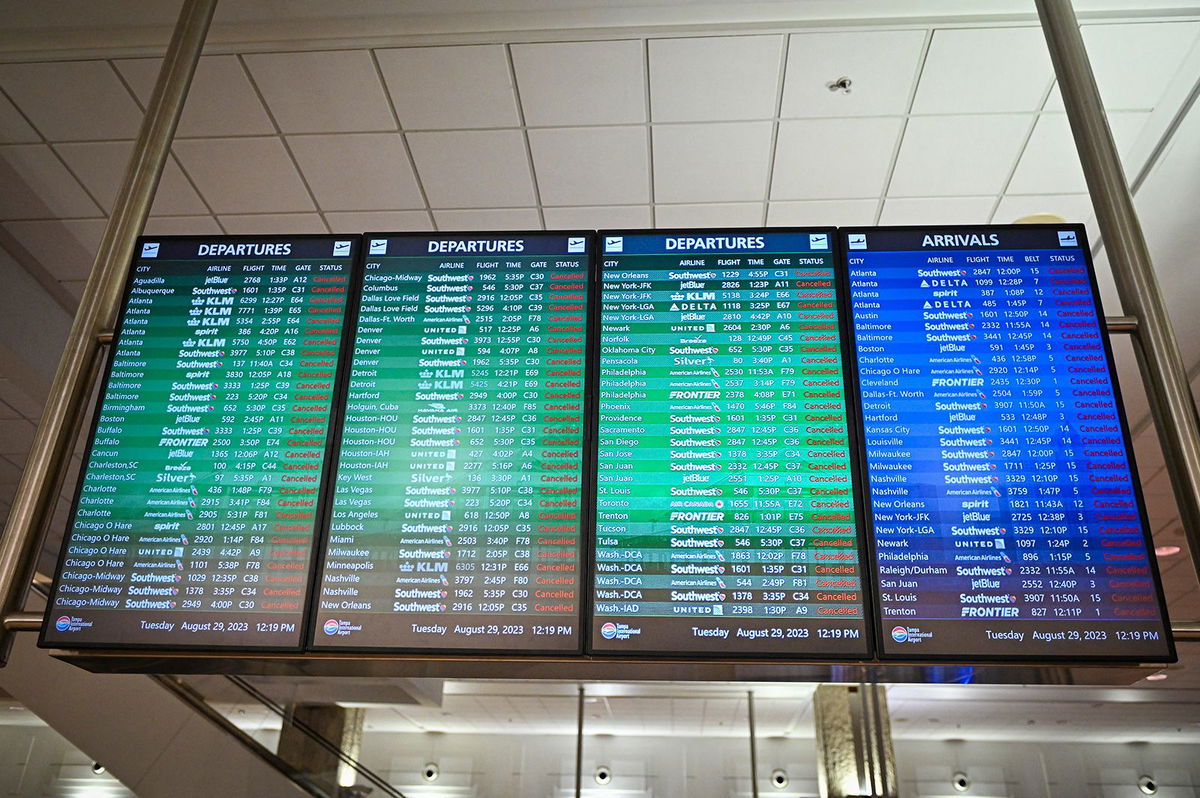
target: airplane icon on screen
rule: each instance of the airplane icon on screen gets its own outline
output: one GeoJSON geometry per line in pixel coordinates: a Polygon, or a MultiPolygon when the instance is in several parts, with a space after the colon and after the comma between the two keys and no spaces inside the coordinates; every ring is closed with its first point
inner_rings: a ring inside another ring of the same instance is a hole
{"type": "Polygon", "coordinates": [[[610,236],[605,238],[605,251],[611,253],[615,252],[618,253],[623,252],[623,237],[616,237],[610,236]]]}
{"type": "Polygon", "coordinates": [[[568,253],[582,253],[586,251],[586,238],[582,237],[568,237],[567,248],[568,253]]]}
{"type": "Polygon", "coordinates": [[[865,250],[867,247],[866,234],[849,234],[847,239],[849,249],[856,250],[865,250]]]}
{"type": "Polygon", "coordinates": [[[141,257],[146,258],[156,258],[159,252],[160,243],[154,242],[144,242],[141,251],[141,257]]]}
{"type": "Polygon", "coordinates": [[[335,241],[333,247],[333,257],[342,256],[350,256],[352,241],[335,241]]]}
{"type": "Polygon", "coordinates": [[[1078,246],[1076,231],[1058,231],[1058,239],[1060,246],[1078,246]]]}

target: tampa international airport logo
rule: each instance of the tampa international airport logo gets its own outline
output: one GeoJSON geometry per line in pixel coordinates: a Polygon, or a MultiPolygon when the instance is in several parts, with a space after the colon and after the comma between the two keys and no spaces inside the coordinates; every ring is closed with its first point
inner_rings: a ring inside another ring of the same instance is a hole
{"type": "Polygon", "coordinates": [[[56,619],[55,624],[55,629],[60,632],[76,632],[92,626],[92,622],[74,616],[64,615],[56,619]]]}
{"type": "Polygon", "coordinates": [[[906,627],[897,625],[891,631],[891,637],[897,642],[904,643],[908,638],[908,631],[906,627]]]}
{"type": "Polygon", "coordinates": [[[918,628],[901,625],[897,625],[892,628],[890,633],[893,640],[899,643],[910,643],[917,644],[928,638],[933,637],[933,632],[925,632],[918,628]]]}
{"type": "Polygon", "coordinates": [[[324,633],[328,636],[347,636],[354,632],[361,631],[363,627],[361,624],[355,624],[345,620],[330,619],[325,621],[322,627],[324,633]]]}
{"type": "Polygon", "coordinates": [[[630,627],[628,624],[610,622],[606,622],[600,628],[600,632],[602,637],[607,640],[627,640],[632,637],[640,635],[642,629],[630,627]]]}

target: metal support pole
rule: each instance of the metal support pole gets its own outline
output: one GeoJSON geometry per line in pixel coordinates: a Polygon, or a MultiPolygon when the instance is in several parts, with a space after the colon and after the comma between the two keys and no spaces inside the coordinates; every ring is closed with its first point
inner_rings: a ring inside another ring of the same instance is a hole
{"type": "Polygon", "coordinates": [[[574,792],[575,798],[581,798],[582,784],[583,746],[585,702],[585,690],[581,684],[578,688],[577,703],[577,733],[575,757],[574,792]]]}
{"type": "MultiPolygon", "coordinates": [[[[52,513],[64,466],[73,451],[75,432],[92,388],[90,373],[101,334],[113,328],[135,243],[144,227],[216,5],[216,0],[185,0],[164,58],[114,210],[110,216],[48,397],[0,542],[0,617],[8,617],[21,610],[29,583],[39,542],[52,513]]],[[[6,663],[11,642],[10,629],[0,625],[0,666],[6,663]]]]}
{"type": "Polygon", "coordinates": [[[1075,143],[1124,310],[1137,319],[1136,352],[1185,533],[1195,566],[1200,574],[1200,424],[1190,386],[1117,151],[1108,124],[1076,18],[1070,0],[1035,0],[1075,143]]]}
{"type": "Polygon", "coordinates": [[[759,798],[759,792],[757,778],[758,769],[757,762],[756,733],[756,726],[754,708],[754,696],[753,691],[748,691],[748,718],[749,734],[750,756],[751,788],[752,798],[759,798]]]}

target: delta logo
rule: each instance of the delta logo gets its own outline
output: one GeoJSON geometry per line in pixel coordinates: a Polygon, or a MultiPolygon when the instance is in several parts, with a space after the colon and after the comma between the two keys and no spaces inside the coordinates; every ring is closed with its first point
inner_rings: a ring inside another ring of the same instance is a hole
{"type": "Polygon", "coordinates": [[[345,620],[330,619],[325,621],[322,627],[324,633],[328,636],[347,636],[354,632],[362,631],[362,624],[355,624],[345,620]]]}
{"type": "Polygon", "coordinates": [[[55,624],[55,629],[60,632],[76,632],[93,626],[92,622],[74,616],[64,615],[56,619],[55,624]]]}

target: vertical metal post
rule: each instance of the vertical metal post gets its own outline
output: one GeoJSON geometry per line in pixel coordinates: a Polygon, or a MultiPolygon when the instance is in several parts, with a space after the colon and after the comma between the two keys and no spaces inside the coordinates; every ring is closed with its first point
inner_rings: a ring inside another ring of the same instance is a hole
{"type": "Polygon", "coordinates": [[[1124,310],[1139,321],[1134,339],[1139,363],[1180,514],[1180,518],[1197,570],[1200,574],[1200,426],[1189,382],[1102,104],[1071,0],[1035,0],[1080,160],[1124,310]]]}
{"type": "Polygon", "coordinates": [[[757,761],[756,736],[756,728],[754,708],[754,696],[753,691],[748,691],[748,715],[749,737],[750,753],[751,793],[753,798],[759,798],[759,793],[757,777],[758,770],[757,761]]]}
{"type": "Polygon", "coordinates": [[[896,768],[885,694],[882,686],[874,684],[844,685],[823,684],[818,686],[813,696],[814,717],[818,758],[818,777],[819,795],[823,798],[897,798],[896,768]]]}
{"type": "MultiPolygon", "coordinates": [[[[92,386],[88,375],[99,345],[98,336],[114,324],[135,242],[144,227],[215,8],[217,0],[185,0],[164,58],[114,210],[110,216],[41,417],[4,531],[0,538],[0,619],[12,615],[22,608],[40,540],[53,511],[63,468],[72,453],[76,425],[87,403],[92,386]]],[[[0,668],[7,661],[12,632],[0,623],[0,668]]]]}
{"type": "Polygon", "coordinates": [[[578,688],[577,703],[577,733],[575,757],[575,771],[574,792],[575,798],[581,798],[582,782],[583,750],[584,717],[585,709],[585,690],[581,684],[578,688]]]}

